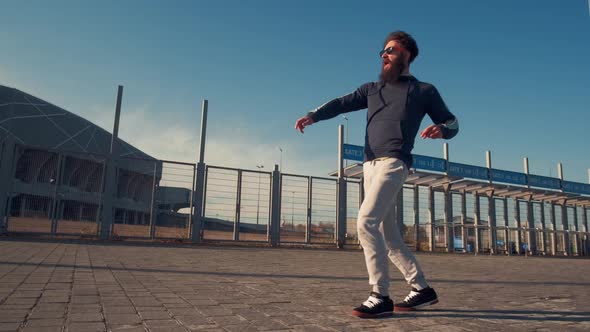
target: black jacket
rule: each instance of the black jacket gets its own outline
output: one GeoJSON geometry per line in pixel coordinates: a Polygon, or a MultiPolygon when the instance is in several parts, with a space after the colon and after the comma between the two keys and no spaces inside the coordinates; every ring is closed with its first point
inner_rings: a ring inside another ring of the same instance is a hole
{"type": "Polygon", "coordinates": [[[443,138],[450,139],[458,133],[458,122],[455,116],[449,111],[437,90],[432,84],[421,82],[412,76],[402,76],[398,82],[394,83],[372,82],[364,84],[352,93],[332,100],[321,106],[308,114],[315,122],[332,118],[340,114],[368,108],[364,153],[364,160],[369,161],[381,157],[393,157],[401,159],[410,167],[412,163],[411,151],[423,117],[427,114],[435,124],[442,124],[443,138]]]}

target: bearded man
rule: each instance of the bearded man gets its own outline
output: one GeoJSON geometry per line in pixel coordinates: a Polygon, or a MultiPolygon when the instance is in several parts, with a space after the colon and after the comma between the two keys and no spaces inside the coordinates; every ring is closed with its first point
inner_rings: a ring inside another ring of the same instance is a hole
{"type": "Polygon", "coordinates": [[[352,93],[329,101],[296,121],[295,128],[303,133],[305,127],[322,120],[333,118],[340,114],[364,109],[368,109],[364,151],[363,176],[365,195],[358,214],[357,225],[358,234],[364,253],[370,284],[372,288],[368,299],[352,311],[353,315],[363,318],[373,318],[392,315],[394,311],[409,311],[439,302],[437,294],[429,285],[413,253],[407,248],[401,235],[395,211],[395,202],[412,165],[411,151],[423,117],[427,114],[434,123],[421,132],[421,138],[450,139],[458,133],[458,120],[448,109],[436,88],[431,84],[420,81],[410,74],[410,65],[418,54],[418,47],[412,36],[402,31],[394,31],[386,37],[383,48],[379,53],[382,60],[382,68],[378,82],[370,82],[362,85],[352,93]],[[411,287],[410,293],[402,302],[394,304],[389,294],[388,258],[395,264],[411,287]]]}

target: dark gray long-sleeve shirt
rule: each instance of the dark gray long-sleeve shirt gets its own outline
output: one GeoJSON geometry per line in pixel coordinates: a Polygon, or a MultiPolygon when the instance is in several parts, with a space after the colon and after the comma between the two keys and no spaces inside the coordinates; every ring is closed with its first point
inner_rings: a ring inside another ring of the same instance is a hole
{"type": "Polygon", "coordinates": [[[315,122],[332,118],[340,114],[368,108],[364,153],[364,160],[368,161],[382,157],[393,157],[401,159],[410,167],[412,163],[411,152],[423,117],[427,114],[435,124],[441,124],[443,138],[450,139],[458,133],[458,122],[455,116],[449,111],[437,90],[432,84],[421,82],[412,76],[401,76],[399,81],[395,83],[372,82],[364,84],[352,93],[332,100],[321,106],[308,114],[315,122]]]}

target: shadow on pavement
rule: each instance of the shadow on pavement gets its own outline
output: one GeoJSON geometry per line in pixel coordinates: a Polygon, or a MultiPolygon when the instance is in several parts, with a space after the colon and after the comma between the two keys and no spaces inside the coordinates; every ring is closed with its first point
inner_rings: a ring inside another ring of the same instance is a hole
{"type": "Polygon", "coordinates": [[[424,309],[426,310],[400,313],[396,312],[396,317],[415,318],[427,317],[432,318],[453,318],[476,319],[511,320],[534,321],[546,321],[569,322],[585,322],[590,320],[590,312],[551,311],[533,310],[480,310],[450,309],[424,309]]]}
{"type": "MultiPolygon", "coordinates": [[[[289,274],[261,273],[250,273],[215,271],[208,271],[169,269],[159,269],[131,267],[107,266],[98,266],[70,264],[55,264],[0,261],[0,265],[38,266],[47,267],[76,268],[117,271],[124,271],[148,273],[162,273],[217,276],[224,277],[238,277],[275,278],[318,279],[327,280],[367,281],[367,277],[351,277],[343,276],[321,275],[289,274]]],[[[544,281],[520,281],[476,280],[454,280],[430,278],[429,280],[433,283],[485,284],[486,285],[492,284],[513,285],[536,285],[577,286],[590,286],[589,282],[566,282],[544,281]]],[[[404,281],[400,278],[392,278],[391,281],[404,281]]]]}

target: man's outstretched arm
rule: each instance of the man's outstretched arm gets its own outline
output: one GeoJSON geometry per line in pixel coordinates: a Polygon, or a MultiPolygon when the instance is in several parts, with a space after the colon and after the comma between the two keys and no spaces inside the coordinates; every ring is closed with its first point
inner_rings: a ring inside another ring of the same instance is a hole
{"type": "Polygon", "coordinates": [[[305,116],[298,119],[295,124],[295,129],[302,133],[304,132],[304,128],[316,122],[332,118],[340,114],[359,110],[367,108],[367,98],[368,84],[365,84],[352,93],[346,95],[332,100],[324,104],[313,111],[310,112],[305,116]]]}

